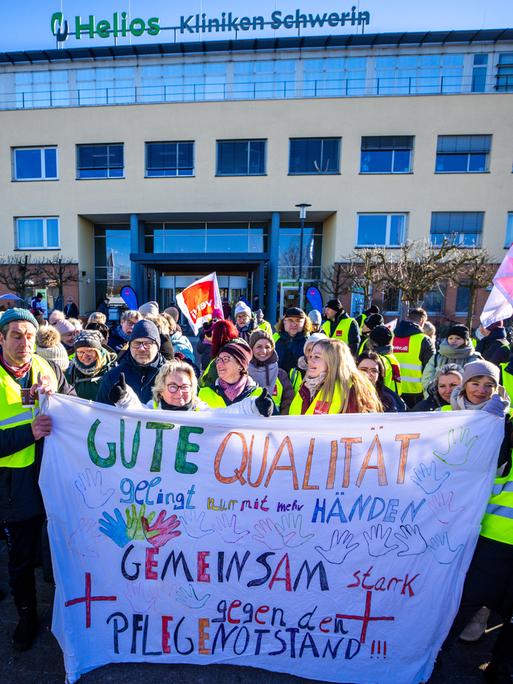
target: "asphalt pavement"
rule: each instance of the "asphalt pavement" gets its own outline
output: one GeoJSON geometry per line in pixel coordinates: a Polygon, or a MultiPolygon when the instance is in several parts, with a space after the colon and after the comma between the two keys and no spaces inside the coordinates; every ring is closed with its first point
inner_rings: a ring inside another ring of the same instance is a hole
{"type": "MultiPolygon", "coordinates": [[[[53,596],[53,586],[43,581],[42,571],[38,569],[38,602],[41,625],[40,632],[32,649],[24,653],[16,653],[11,647],[11,635],[17,623],[17,614],[9,595],[0,603],[0,669],[1,681],[7,684],[63,684],[65,677],[61,650],[50,630],[53,596]]],[[[298,684],[312,681],[290,675],[275,673],[254,668],[231,666],[219,666],[130,664],[109,665],[95,670],[81,677],[80,684],[161,684],[166,681],[175,684],[240,684],[248,682],[252,684],[298,684]]],[[[429,684],[483,684],[482,670],[490,658],[490,652],[498,627],[492,625],[478,644],[466,645],[457,642],[448,652],[439,671],[429,680],[429,684]]],[[[0,587],[7,591],[7,552],[4,541],[0,541],[0,587]]]]}

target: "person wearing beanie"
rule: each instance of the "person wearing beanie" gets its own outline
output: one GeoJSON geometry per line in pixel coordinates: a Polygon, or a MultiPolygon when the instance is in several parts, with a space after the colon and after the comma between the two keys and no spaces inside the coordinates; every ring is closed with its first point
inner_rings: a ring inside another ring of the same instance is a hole
{"type": "Polygon", "coordinates": [[[372,314],[381,314],[379,306],[372,304],[355,318],[361,331],[363,324],[368,316],[372,314]]]}
{"type": "Polygon", "coordinates": [[[158,302],[154,301],[150,301],[143,304],[138,309],[140,314],[144,317],[149,314],[150,315],[159,315],[159,307],[158,302]]]}
{"type": "Polygon", "coordinates": [[[376,325],[369,333],[367,347],[367,351],[374,351],[379,355],[385,370],[384,381],[384,385],[400,396],[402,395],[401,371],[399,362],[393,352],[392,342],[393,338],[393,334],[387,326],[383,325],[376,325]]]}
{"type": "Polygon", "coordinates": [[[67,351],[60,341],[60,335],[56,328],[50,325],[40,327],[36,335],[36,354],[41,357],[58,365],[64,373],[66,371],[70,363],[67,351]]]}
{"type": "Polygon", "coordinates": [[[463,369],[455,363],[450,363],[438,368],[436,375],[431,384],[427,390],[427,397],[423,399],[419,402],[410,410],[414,412],[421,412],[434,411],[450,404],[450,398],[453,390],[462,384],[463,369]]]}
{"type": "Polygon", "coordinates": [[[254,401],[255,411],[268,417],[277,412],[274,402],[266,389],[258,386],[248,374],[248,369],[252,356],[252,351],[249,345],[241,337],[229,342],[223,346],[215,360],[217,368],[218,377],[213,386],[202,387],[199,392],[199,399],[206,403],[212,408],[223,408],[242,401],[250,397],[254,401]]]}
{"type": "Polygon", "coordinates": [[[239,335],[236,325],[229,320],[224,319],[215,322],[210,329],[210,332],[205,334],[203,341],[199,341],[196,347],[197,353],[201,355],[201,367],[204,369],[199,381],[200,387],[214,385],[215,381],[218,377],[215,362],[214,362],[221,348],[231,340],[237,339],[239,335]]]}
{"type": "Polygon", "coordinates": [[[152,396],[152,388],[155,378],[165,359],[160,352],[161,340],[159,331],[155,323],[150,320],[142,319],[135,324],[130,337],[128,350],[122,357],[117,366],[111,368],[104,374],[97,397],[96,401],[107,404],[115,405],[122,397],[124,393],[123,385],[129,385],[134,391],[141,403],[146,404],[152,396]]]}
{"type": "Polygon", "coordinates": [[[346,313],[342,304],[339,299],[330,299],[325,307],[325,315],[327,319],[323,324],[321,329],[328,337],[340,340],[348,344],[352,354],[356,357],[360,343],[360,331],[357,321],[346,313]]]}
{"type": "Polygon", "coordinates": [[[235,306],[234,312],[235,324],[237,328],[239,336],[247,342],[248,342],[252,332],[257,328],[257,324],[255,320],[252,316],[251,308],[241,300],[235,306]]]}
{"type": "Polygon", "coordinates": [[[384,324],[384,320],[382,315],[378,313],[374,313],[367,316],[361,328],[361,339],[358,352],[358,355],[362,354],[367,347],[369,336],[370,331],[376,327],[384,324]]]}
{"type": "Polygon", "coordinates": [[[423,332],[423,326],[427,319],[427,312],[421,308],[414,308],[409,310],[407,320],[400,320],[394,331],[393,352],[400,365],[402,389],[401,396],[409,408],[413,408],[423,397],[422,374],[428,362],[435,352],[434,342],[423,332]]]}
{"type": "Polygon", "coordinates": [[[508,342],[504,326],[503,321],[498,321],[486,327],[480,326],[479,330],[482,336],[476,346],[476,351],[480,353],[484,359],[499,366],[502,363],[508,363],[510,352],[510,346],[508,342]]]}
{"type": "Polygon", "coordinates": [[[249,343],[252,350],[252,357],[248,369],[248,374],[260,387],[264,387],[272,397],[278,411],[282,415],[288,415],[288,410],[294,395],[294,390],[286,372],[278,366],[278,360],[272,335],[262,330],[257,330],[252,333],[249,343]]]}
{"type": "Polygon", "coordinates": [[[312,333],[315,333],[320,331],[322,323],[322,315],[318,310],[314,309],[308,313],[308,317],[311,321],[312,333]]]}
{"type": "Polygon", "coordinates": [[[448,328],[446,338],[441,341],[437,352],[430,358],[423,371],[422,376],[422,384],[424,391],[424,398],[428,398],[428,389],[437,374],[438,369],[450,363],[454,363],[463,368],[469,363],[477,361],[483,358],[481,354],[475,350],[471,343],[469,330],[466,325],[458,324],[453,324],[448,328]]]}
{"type": "Polygon", "coordinates": [[[503,436],[497,462],[498,471],[486,511],[482,520],[479,539],[465,579],[459,611],[446,640],[448,645],[458,634],[463,641],[473,642],[478,640],[486,630],[488,617],[491,610],[498,612],[506,622],[493,651],[494,659],[500,660],[511,655],[511,602],[507,600],[513,585],[513,527],[510,522],[513,517],[513,501],[508,493],[513,487],[513,472],[511,466],[511,450],[513,446],[513,430],[509,412],[510,403],[503,388],[499,383],[499,370],[496,365],[485,360],[468,363],[464,368],[461,385],[453,390],[449,405],[442,407],[441,411],[464,410],[482,410],[495,417],[497,428],[503,436]]]}
{"type": "Polygon", "coordinates": [[[303,356],[304,345],[311,332],[311,322],[303,310],[297,307],[290,307],[285,310],[282,318],[276,325],[276,332],[273,337],[275,344],[275,349],[278,356],[278,364],[289,376],[292,371],[297,368],[298,360],[303,356]]]}
{"type": "Polygon", "coordinates": [[[115,364],[117,356],[115,352],[107,350],[103,345],[104,341],[100,331],[87,329],[80,332],[77,336],[74,343],[74,354],[66,375],[68,381],[74,388],[77,395],[81,398],[93,401],[96,400],[103,377],[115,364]]]}
{"type": "MultiPolygon", "coordinates": [[[[35,577],[35,566],[38,556],[45,513],[38,482],[43,446],[43,439],[28,439],[15,444],[13,453],[3,459],[0,471],[0,518],[3,530],[8,540],[8,561],[9,585],[20,618],[11,638],[14,648],[21,651],[30,649],[38,632],[38,622],[35,577]]],[[[72,392],[59,366],[43,358],[34,352],[38,324],[33,315],[26,309],[12,308],[4,313],[0,321],[0,421],[13,427],[23,424],[28,435],[30,427],[35,428],[35,413],[39,404],[39,393],[49,390],[66,394],[72,392]]],[[[48,572],[52,564],[43,550],[43,563],[48,572]]]]}
{"type": "Polygon", "coordinates": [[[56,322],[65,318],[64,312],[58,309],[54,309],[50,314],[48,320],[49,324],[53,326],[55,326],[56,322]]]}
{"type": "Polygon", "coordinates": [[[55,329],[60,333],[61,342],[70,356],[73,352],[73,346],[75,339],[77,333],[74,324],[70,320],[66,319],[62,319],[57,321],[54,325],[55,329]]]}

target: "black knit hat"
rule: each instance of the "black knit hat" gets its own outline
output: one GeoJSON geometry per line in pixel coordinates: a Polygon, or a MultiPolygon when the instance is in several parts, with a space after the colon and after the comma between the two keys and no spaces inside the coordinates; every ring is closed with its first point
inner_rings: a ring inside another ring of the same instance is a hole
{"type": "Polygon", "coordinates": [[[462,324],[455,324],[450,326],[447,332],[447,337],[452,336],[450,335],[455,335],[467,341],[470,339],[470,335],[468,327],[462,324]]]}
{"type": "Polygon", "coordinates": [[[384,346],[389,345],[393,337],[393,334],[387,326],[383,325],[379,325],[374,327],[369,334],[369,339],[378,346],[384,346]]]}
{"type": "Polygon", "coordinates": [[[136,322],[130,337],[130,342],[142,338],[147,338],[155,342],[160,350],[161,343],[160,334],[158,328],[152,321],[145,319],[136,322]]]}
{"type": "Polygon", "coordinates": [[[297,307],[290,307],[285,310],[285,311],[283,315],[283,318],[289,318],[293,317],[296,318],[306,318],[306,314],[305,313],[301,308],[297,307]]]}
{"type": "Polygon", "coordinates": [[[378,313],[373,313],[368,315],[366,319],[364,320],[364,324],[369,330],[373,330],[375,327],[384,325],[384,320],[382,315],[378,313]]]}
{"type": "Polygon", "coordinates": [[[325,308],[329,308],[337,312],[338,312],[342,311],[344,307],[338,298],[336,298],[328,301],[325,308]]]}

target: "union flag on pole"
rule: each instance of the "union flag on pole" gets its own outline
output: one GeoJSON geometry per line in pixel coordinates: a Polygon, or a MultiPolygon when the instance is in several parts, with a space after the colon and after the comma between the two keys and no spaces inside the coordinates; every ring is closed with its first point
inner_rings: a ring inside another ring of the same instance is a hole
{"type": "Polygon", "coordinates": [[[195,334],[197,334],[202,325],[207,321],[211,319],[214,315],[218,318],[223,318],[221,298],[217,281],[216,273],[214,272],[194,282],[183,290],[176,298],[178,306],[189,322],[195,334]]]}
{"type": "Polygon", "coordinates": [[[498,270],[493,279],[493,287],[481,313],[480,319],[483,327],[487,327],[492,324],[498,321],[510,318],[513,314],[513,245],[511,245],[498,270]]]}

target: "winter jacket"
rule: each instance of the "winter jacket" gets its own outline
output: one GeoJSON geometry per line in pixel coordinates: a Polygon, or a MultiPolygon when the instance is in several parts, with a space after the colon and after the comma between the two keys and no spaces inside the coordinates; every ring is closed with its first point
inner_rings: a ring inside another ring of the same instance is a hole
{"type": "Polygon", "coordinates": [[[128,337],[123,333],[121,325],[118,325],[110,332],[108,340],[108,345],[111,349],[117,353],[128,348],[128,344],[129,336],[128,337]]]}
{"type": "Polygon", "coordinates": [[[73,387],[78,397],[92,401],[96,401],[103,378],[108,371],[116,365],[116,356],[114,352],[110,352],[110,359],[99,371],[96,375],[92,376],[83,374],[72,362],[66,372],[66,378],[73,387]]]}
{"type": "Polygon", "coordinates": [[[435,411],[448,404],[448,402],[445,402],[442,398],[438,393],[432,383],[428,390],[428,396],[417,403],[410,411],[415,412],[422,412],[435,411]]]}
{"type": "Polygon", "coordinates": [[[147,403],[150,399],[152,395],[152,389],[155,378],[162,366],[165,362],[165,358],[159,353],[151,363],[146,365],[140,365],[133,358],[129,352],[124,354],[118,365],[110,369],[103,377],[96,400],[98,402],[113,405],[109,397],[110,392],[112,388],[117,382],[121,374],[124,373],[127,385],[130,385],[142,403],[147,403]]]}
{"type": "Polygon", "coordinates": [[[456,348],[450,346],[447,341],[443,339],[437,352],[430,358],[423,371],[422,378],[422,385],[424,389],[424,396],[427,397],[428,387],[434,379],[438,370],[444,365],[451,363],[456,363],[462,368],[468,363],[480,360],[483,358],[479,352],[476,352],[469,340],[464,346],[456,348]]]}
{"type": "Polygon", "coordinates": [[[278,361],[279,367],[289,374],[291,370],[297,367],[297,363],[299,359],[303,354],[304,345],[307,339],[308,335],[303,333],[299,333],[292,337],[286,331],[281,331],[275,342],[275,349],[278,356],[278,361]]]}
{"type": "Polygon", "coordinates": [[[510,350],[506,335],[504,328],[497,328],[489,332],[491,333],[477,342],[476,351],[480,353],[484,359],[498,366],[499,364],[508,362],[510,350]]]}
{"type": "Polygon", "coordinates": [[[398,394],[389,388],[385,386],[383,386],[379,394],[383,405],[383,409],[385,413],[394,412],[406,412],[407,408],[406,404],[398,394]]]}
{"type": "Polygon", "coordinates": [[[277,379],[279,380],[283,389],[278,407],[280,415],[288,415],[288,410],[295,393],[290,380],[287,374],[283,369],[278,367],[278,358],[276,352],[273,352],[269,359],[262,363],[253,358],[250,363],[248,369],[248,373],[258,385],[266,388],[273,398],[275,392],[277,379]]]}

